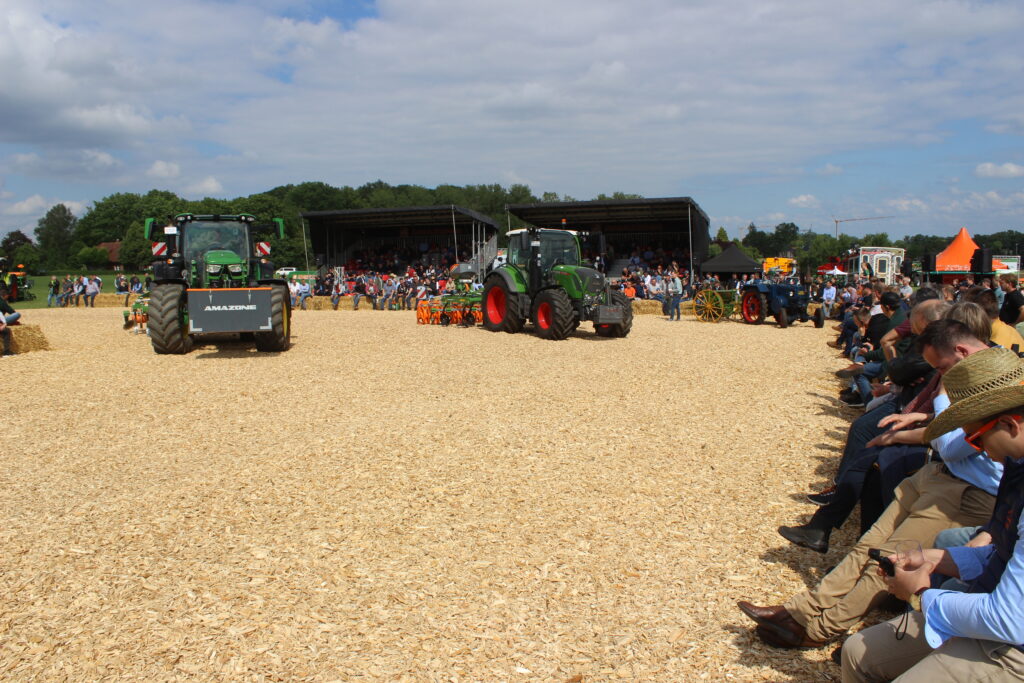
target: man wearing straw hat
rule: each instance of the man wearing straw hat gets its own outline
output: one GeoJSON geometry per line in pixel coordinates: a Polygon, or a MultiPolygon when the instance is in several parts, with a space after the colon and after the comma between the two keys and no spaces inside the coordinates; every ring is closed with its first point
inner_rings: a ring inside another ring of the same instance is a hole
{"type": "MultiPolygon", "coordinates": [[[[939,532],[951,527],[983,525],[990,517],[1003,468],[968,445],[962,430],[956,430],[932,440],[932,446],[940,457],[940,461],[928,463],[896,488],[893,501],[853,548],[814,588],[792,596],[784,605],[760,606],[744,601],[738,603],[739,609],[757,624],[756,634],[766,643],[781,648],[820,648],[829,640],[845,633],[886,597],[886,586],[870,564],[869,550],[875,548],[890,551],[904,541],[913,541],[930,547],[939,532]]],[[[957,320],[943,319],[929,324],[917,340],[924,357],[942,376],[964,359],[988,348],[967,326],[957,320]]],[[[948,407],[948,396],[937,395],[932,406],[939,415],[948,407]]],[[[922,414],[913,419],[923,420],[928,418],[922,414]]]]}
{"type": "Polygon", "coordinates": [[[991,520],[968,546],[945,549],[929,549],[905,559],[890,557],[896,566],[894,578],[886,580],[890,593],[908,602],[916,610],[903,617],[865,629],[848,639],[842,650],[843,681],[851,682],[892,680],[940,683],[947,681],[1024,681],[1024,544],[1019,542],[1023,530],[1021,514],[1024,503],[1024,362],[1011,350],[995,348],[976,353],[951,368],[943,379],[952,404],[927,427],[926,438],[933,439],[958,428],[965,430],[967,443],[1005,466],[991,520]],[[967,581],[967,593],[931,588],[933,572],[967,581]]]}

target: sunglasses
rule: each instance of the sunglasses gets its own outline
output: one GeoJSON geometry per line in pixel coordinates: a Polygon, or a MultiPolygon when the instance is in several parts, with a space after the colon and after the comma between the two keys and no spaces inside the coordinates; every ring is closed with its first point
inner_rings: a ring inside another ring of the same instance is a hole
{"type": "Polygon", "coordinates": [[[981,440],[983,436],[994,428],[1003,416],[1011,417],[1016,422],[1021,423],[1024,419],[1021,415],[1013,414],[1011,415],[1001,415],[985,423],[977,430],[971,434],[965,437],[966,442],[979,452],[984,450],[981,440]]]}

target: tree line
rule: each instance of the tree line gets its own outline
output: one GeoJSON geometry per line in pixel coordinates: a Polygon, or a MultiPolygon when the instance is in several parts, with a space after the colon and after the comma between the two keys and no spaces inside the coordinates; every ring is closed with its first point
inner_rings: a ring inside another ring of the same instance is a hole
{"type": "MultiPolygon", "coordinates": [[[[511,204],[576,200],[569,196],[547,191],[537,198],[525,184],[492,184],[459,186],[444,184],[432,189],[416,185],[391,185],[379,179],[356,188],[348,186],[336,187],[319,181],[278,186],[266,192],[230,199],[186,200],[169,191],[152,190],[145,194],[115,193],[94,203],[80,219],[64,204],[52,206],[36,225],[33,239],[21,231],[10,232],[0,243],[0,253],[13,263],[25,265],[31,272],[105,268],[108,256],[99,243],[120,241],[120,261],[130,270],[143,270],[151,261],[151,244],[143,237],[143,224],[146,217],[162,219],[184,212],[199,214],[227,214],[250,213],[261,219],[284,218],[287,238],[274,244],[274,260],[280,263],[296,264],[303,261],[303,236],[300,214],[309,211],[449,205],[463,206],[493,218],[498,225],[506,227],[505,206],[511,204]]],[[[803,264],[821,264],[857,245],[904,247],[909,259],[917,259],[926,253],[938,253],[951,241],[949,237],[916,235],[893,241],[885,232],[868,234],[859,239],[841,233],[839,237],[802,230],[792,222],[778,224],[771,232],[749,225],[738,245],[754,259],[793,253],[803,264]]],[[[973,235],[976,242],[998,254],[1016,254],[1024,244],[1023,232],[1009,230],[988,235],[973,235]]],[[[641,195],[620,193],[598,195],[595,200],[640,199],[641,195]]],[[[710,256],[714,256],[728,238],[724,228],[719,228],[710,256]]],[[[522,226],[522,222],[512,217],[512,227],[522,226]]]]}

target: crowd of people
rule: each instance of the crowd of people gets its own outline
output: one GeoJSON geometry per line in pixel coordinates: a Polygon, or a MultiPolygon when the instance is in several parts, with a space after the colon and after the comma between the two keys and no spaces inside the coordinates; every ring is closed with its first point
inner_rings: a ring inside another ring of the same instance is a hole
{"type": "Polygon", "coordinates": [[[738,608],[756,624],[756,636],[779,648],[818,648],[845,635],[876,608],[897,602],[902,615],[851,635],[833,655],[841,663],[844,681],[1009,681],[1024,678],[1024,543],[1019,543],[1024,492],[1024,364],[1019,354],[1024,342],[1016,326],[1024,324],[1024,301],[1014,275],[1001,275],[998,284],[968,280],[942,286],[887,286],[875,280],[835,292],[834,283],[822,282],[822,300],[831,300],[838,338],[829,343],[851,363],[836,373],[848,383],[839,397],[846,406],[864,411],[851,422],[831,487],[806,496],[818,508],[805,524],[778,527],[779,535],[796,546],[821,553],[829,552],[831,536],[860,506],[860,537],[818,585],[771,607],[741,601],[738,608]]]}
{"type": "MultiPolygon", "coordinates": [[[[421,265],[415,266],[405,266],[401,273],[366,270],[353,274],[339,268],[331,268],[319,275],[307,279],[294,278],[289,281],[289,285],[292,307],[305,311],[308,299],[314,296],[330,297],[332,307],[336,310],[342,297],[351,297],[354,311],[362,304],[369,305],[372,310],[414,310],[419,301],[451,291],[455,284],[450,280],[448,268],[421,265]]],[[[480,284],[474,284],[474,288],[482,288],[480,284]]]]}

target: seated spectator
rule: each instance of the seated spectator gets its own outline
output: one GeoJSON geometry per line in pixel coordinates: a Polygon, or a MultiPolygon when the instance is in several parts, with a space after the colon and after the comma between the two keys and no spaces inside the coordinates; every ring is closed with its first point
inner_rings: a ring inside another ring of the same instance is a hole
{"type": "Polygon", "coordinates": [[[100,284],[97,277],[88,277],[86,281],[84,293],[85,307],[95,307],[95,299],[100,291],[100,284]]]}
{"type": "Polygon", "coordinates": [[[896,679],[937,683],[967,681],[1018,681],[1024,679],[1024,556],[1022,508],[1024,503],[1024,363],[1011,350],[990,349],[978,352],[950,369],[944,379],[952,401],[950,408],[929,425],[924,438],[935,439],[957,427],[970,434],[969,443],[1005,466],[992,514],[984,531],[966,547],[926,550],[908,557],[889,556],[895,567],[894,577],[885,580],[888,592],[911,605],[912,611],[895,620],[873,626],[850,637],[842,648],[843,681],[886,681],[896,679]],[[931,589],[933,572],[966,581],[966,592],[931,589]]]}
{"type": "Polygon", "coordinates": [[[5,292],[0,298],[0,337],[2,337],[2,356],[8,356],[13,355],[11,348],[11,332],[9,328],[10,325],[19,324],[21,314],[15,311],[10,305],[8,301],[8,294],[5,292]]]}
{"type": "Polygon", "coordinates": [[[1000,311],[995,294],[992,290],[979,286],[975,286],[966,292],[964,296],[965,301],[978,304],[991,322],[991,332],[990,341],[997,345],[1019,351],[1024,351],[1024,339],[1015,328],[1002,321],[999,317],[1000,311]]]}
{"type": "Polygon", "coordinates": [[[312,297],[310,286],[308,280],[304,280],[299,283],[297,290],[297,294],[299,302],[299,308],[302,310],[306,310],[306,300],[312,297]]]}
{"type": "Polygon", "coordinates": [[[341,297],[346,294],[346,288],[344,282],[338,279],[333,285],[330,296],[333,310],[337,310],[341,297]]]}
{"type": "MultiPolygon", "coordinates": [[[[900,541],[914,541],[929,547],[938,532],[950,527],[979,525],[991,516],[997,485],[1002,472],[1001,467],[974,449],[966,440],[962,430],[956,430],[932,440],[931,444],[942,460],[925,466],[898,485],[893,501],[870,529],[836,567],[825,576],[815,589],[798,594],[782,605],[760,607],[741,600],[738,607],[759,625],[755,632],[766,643],[781,648],[820,647],[829,639],[843,634],[885,598],[885,585],[869,561],[868,550],[875,547],[891,554],[900,541]]],[[[973,350],[961,341],[966,332],[964,328],[939,321],[928,326],[922,335],[922,355],[942,375],[973,350]],[[944,327],[948,335],[939,335],[932,326],[944,327]]],[[[939,394],[933,401],[936,414],[940,415],[950,405],[946,394],[939,394]]]]}

